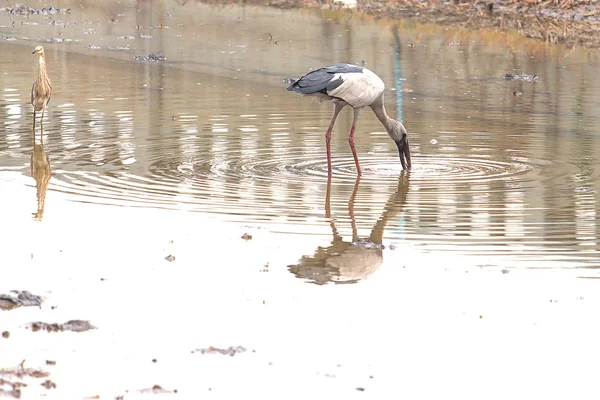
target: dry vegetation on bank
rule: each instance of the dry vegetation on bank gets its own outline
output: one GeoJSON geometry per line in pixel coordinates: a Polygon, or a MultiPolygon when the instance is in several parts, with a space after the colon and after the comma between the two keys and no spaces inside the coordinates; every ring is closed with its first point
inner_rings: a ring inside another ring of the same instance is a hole
{"type": "MultiPolygon", "coordinates": [[[[446,1],[398,0],[358,0],[356,11],[379,17],[416,19],[422,22],[433,23],[471,29],[488,29],[502,31],[512,31],[522,35],[554,44],[563,44],[569,47],[579,46],[590,47],[600,47],[600,14],[599,1],[565,0],[482,0],[464,1],[460,0],[446,1]]],[[[282,8],[344,8],[345,6],[332,0],[202,0],[211,3],[258,4],[282,8]]]]}

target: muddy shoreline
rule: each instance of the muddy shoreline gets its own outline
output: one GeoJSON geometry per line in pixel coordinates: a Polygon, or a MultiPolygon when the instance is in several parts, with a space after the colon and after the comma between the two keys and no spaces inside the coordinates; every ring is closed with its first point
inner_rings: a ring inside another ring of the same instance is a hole
{"type": "MultiPolygon", "coordinates": [[[[417,21],[474,30],[484,29],[502,32],[513,33],[553,44],[563,45],[571,48],[579,46],[590,48],[600,47],[600,9],[597,1],[585,2],[577,0],[553,0],[541,1],[509,0],[463,1],[457,0],[450,2],[411,0],[390,1],[382,0],[364,0],[358,2],[357,8],[352,12],[360,12],[377,18],[410,19],[417,21]]],[[[215,4],[243,4],[262,5],[285,9],[299,8],[342,9],[346,7],[327,0],[200,0],[206,3],[215,4]]]]}

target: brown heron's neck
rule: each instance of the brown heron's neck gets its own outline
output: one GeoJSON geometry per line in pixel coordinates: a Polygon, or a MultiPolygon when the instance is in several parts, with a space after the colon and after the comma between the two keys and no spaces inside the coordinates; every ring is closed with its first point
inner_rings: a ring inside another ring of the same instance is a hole
{"type": "Polygon", "coordinates": [[[372,104],[371,105],[372,110],[388,132],[392,129],[392,120],[387,113],[384,104],[384,98],[382,93],[381,97],[372,104]]]}
{"type": "Polygon", "coordinates": [[[38,71],[38,75],[46,74],[45,73],[46,70],[45,57],[43,53],[40,53],[39,56],[38,71]]]}

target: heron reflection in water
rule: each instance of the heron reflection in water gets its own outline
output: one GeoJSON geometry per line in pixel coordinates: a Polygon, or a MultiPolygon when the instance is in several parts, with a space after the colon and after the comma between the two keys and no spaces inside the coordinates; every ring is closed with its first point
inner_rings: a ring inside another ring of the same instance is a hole
{"type": "Polygon", "coordinates": [[[360,175],[356,180],[353,191],[348,204],[348,209],[352,231],[352,241],[345,241],[339,233],[331,216],[330,198],[331,194],[331,175],[328,179],[325,206],[325,216],[330,222],[333,238],[330,246],[326,247],[319,246],[313,256],[303,256],[296,265],[288,266],[289,271],[299,278],[307,280],[312,283],[321,285],[331,282],[339,284],[346,283],[354,283],[366,278],[378,269],[383,261],[383,235],[388,222],[397,218],[404,208],[409,187],[409,174],[403,174],[399,177],[396,190],[389,198],[380,217],[372,229],[368,239],[360,239],[356,225],[354,211],[355,202],[360,183],[360,175]]]}
{"type": "Polygon", "coordinates": [[[35,138],[35,129],[32,133],[33,141],[33,151],[30,160],[30,166],[31,174],[36,183],[37,211],[33,213],[34,219],[41,221],[43,217],[46,194],[51,177],[51,171],[49,158],[44,149],[43,138],[43,127],[42,125],[40,144],[37,144],[35,138]]]}

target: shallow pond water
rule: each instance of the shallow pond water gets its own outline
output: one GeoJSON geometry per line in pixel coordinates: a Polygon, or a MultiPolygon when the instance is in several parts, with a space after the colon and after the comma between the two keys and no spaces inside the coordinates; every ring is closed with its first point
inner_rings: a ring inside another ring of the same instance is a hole
{"type": "MultiPolygon", "coordinates": [[[[600,168],[597,106],[600,99],[600,84],[594,77],[599,62],[596,53],[563,50],[501,34],[454,31],[402,22],[378,21],[342,13],[229,6],[218,7],[195,3],[157,2],[102,5],[64,2],[60,6],[71,13],[13,18],[17,23],[2,25],[0,90],[0,186],[16,174],[31,176],[30,158],[34,155],[42,209],[35,212],[39,220],[54,207],[40,192],[60,192],[68,201],[134,207],[180,210],[209,214],[221,220],[237,222],[274,231],[293,242],[299,235],[311,235],[321,250],[337,240],[347,244],[370,235],[379,244],[409,245],[418,251],[473,256],[474,265],[513,267],[600,267],[597,201],[600,168]],[[344,109],[333,135],[333,177],[327,179],[324,136],[333,109],[285,90],[284,78],[301,76],[309,70],[338,62],[364,63],[385,80],[387,106],[409,129],[414,164],[411,173],[402,172],[394,144],[369,109],[363,111],[358,123],[357,147],[364,174],[358,181],[347,139],[352,113],[344,109]],[[36,43],[44,44],[54,92],[44,125],[42,148],[38,123],[36,152],[32,152],[30,88],[35,76],[36,56],[30,54],[36,43]],[[506,73],[538,75],[536,82],[504,80],[506,73]],[[133,57],[161,53],[167,58],[161,62],[136,61],[133,57]],[[51,168],[51,180],[44,179],[45,154],[51,168]]],[[[314,276],[318,261],[306,272],[290,266],[300,277],[314,276]]]]}

